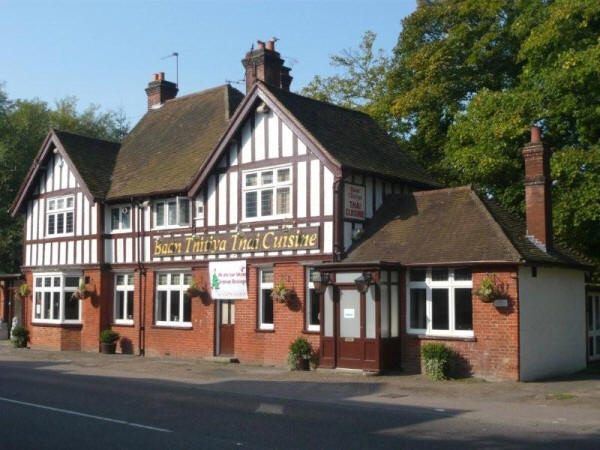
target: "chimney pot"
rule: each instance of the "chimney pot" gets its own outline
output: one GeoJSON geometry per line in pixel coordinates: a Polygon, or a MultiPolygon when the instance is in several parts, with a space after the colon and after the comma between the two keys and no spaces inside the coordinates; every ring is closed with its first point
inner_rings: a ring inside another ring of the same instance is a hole
{"type": "Polygon", "coordinates": [[[158,73],[154,73],[152,77],[152,81],[157,81],[158,79],[158,73]]]}
{"type": "Polygon", "coordinates": [[[164,72],[159,72],[158,75],[158,79],[160,80],[164,80],[164,74],[165,76],[164,72]]]}
{"type": "Polygon", "coordinates": [[[266,49],[272,51],[276,50],[275,49],[275,44],[274,40],[268,40],[266,44],[266,49]]]}
{"type": "Polygon", "coordinates": [[[259,49],[264,50],[265,48],[265,42],[259,40],[257,41],[258,47],[259,49]]]}
{"type": "Polygon", "coordinates": [[[247,94],[251,90],[252,86],[259,80],[268,85],[289,91],[292,78],[290,74],[290,68],[284,66],[284,62],[279,53],[275,51],[275,38],[266,42],[258,40],[258,50],[247,52],[242,62],[245,69],[246,89],[247,94]]]}
{"type": "Polygon", "coordinates": [[[541,143],[541,131],[539,127],[537,126],[532,126],[531,129],[531,143],[541,143]]]}

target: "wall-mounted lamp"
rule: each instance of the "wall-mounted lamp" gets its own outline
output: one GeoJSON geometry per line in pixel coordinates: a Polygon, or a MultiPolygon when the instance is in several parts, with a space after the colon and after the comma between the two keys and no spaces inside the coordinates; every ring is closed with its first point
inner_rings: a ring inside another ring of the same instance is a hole
{"type": "Polygon", "coordinates": [[[365,272],[367,271],[363,272],[361,276],[360,276],[354,280],[356,288],[359,292],[363,294],[366,293],[369,288],[370,285],[373,284],[373,280],[372,273],[370,272],[365,272]]]}
{"type": "Polygon", "coordinates": [[[317,271],[313,271],[310,276],[310,280],[313,284],[314,288],[317,293],[322,294],[326,291],[327,287],[330,283],[330,275],[331,274],[317,271]]]}

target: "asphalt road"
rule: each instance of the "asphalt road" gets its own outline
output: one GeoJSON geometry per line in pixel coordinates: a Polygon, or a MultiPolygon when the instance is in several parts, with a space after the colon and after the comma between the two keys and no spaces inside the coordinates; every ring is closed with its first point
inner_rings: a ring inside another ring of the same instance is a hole
{"type": "Polygon", "coordinates": [[[90,376],[43,369],[48,363],[1,361],[0,366],[0,449],[143,449],[269,448],[278,449],[311,448],[419,449],[448,448],[600,448],[600,436],[546,430],[542,432],[530,427],[498,425],[461,417],[464,411],[403,406],[293,400],[253,394],[252,381],[244,381],[248,392],[243,394],[227,392],[216,384],[205,386],[159,380],[90,376]]]}

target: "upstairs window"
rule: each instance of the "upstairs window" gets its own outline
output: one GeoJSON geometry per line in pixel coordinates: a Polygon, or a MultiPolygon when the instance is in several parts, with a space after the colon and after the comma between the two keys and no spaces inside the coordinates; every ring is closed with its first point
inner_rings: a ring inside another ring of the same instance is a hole
{"type": "Polygon", "coordinates": [[[111,208],[111,231],[131,231],[131,206],[124,205],[122,206],[116,206],[111,208]]]}
{"type": "Polygon", "coordinates": [[[47,200],[47,234],[50,236],[59,236],[72,234],[74,226],[74,196],[65,196],[67,197],[52,198],[47,200]]]}
{"type": "Polygon", "coordinates": [[[258,171],[245,172],[243,177],[244,203],[244,220],[275,219],[289,217],[291,213],[291,200],[292,190],[291,167],[280,167],[276,168],[262,169],[258,171]]]}
{"type": "Polygon", "coordinates": [[[191,220],[191,203],[189,198],[185,197],[175,197],[175,198],[158,201],[154,203],[154,222],[155,228],[179,227],[190,226],[191,220]]]}

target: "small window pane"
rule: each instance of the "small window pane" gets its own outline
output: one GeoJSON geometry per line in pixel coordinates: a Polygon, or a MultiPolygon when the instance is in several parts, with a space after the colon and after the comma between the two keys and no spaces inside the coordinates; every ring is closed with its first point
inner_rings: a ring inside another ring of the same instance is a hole
{"type": "Polygon", "coordinates": [[[55,215],[53,214],[48,216],[48,234],[54,234],[55,232],[55,215]]]}
{"type": "Polygon", "coordinates": [[[50,319],[51,305],[51,294],[50,292],[46,292],[45,291],[44,296],[44,297],[43,318],[48,319],[50,319]]]}
{"type": "Polygon", "coordinates": [[[246,186],[248,187],[252,187],[257,185],[257,174],[255,173],[251,173],[253,174],[247,174],[246,177],[246,186]]]}
{"type": "Polygon", "coordinates": [[[188,225],[190,222],[190,208],[189,199],[179,199],[179,221],[180,221],[179,225],[188,225]]]}
{"type": "Polygon", "coordinates": [[[36,278],[36,287],[41,287],[42,285],[42,278],[36,278]]]}
{"type": "Polygon", "coordinates": [[[125,284],[125,280],[126,276],[124,275],[118,275],[116,278],[116,283],[118,286],[123,285],[125,284]]]}
{"type": "Polygon", "coordinates": [[[411,269],[410,272],[410,281],[423,282],[425,281],[426,277],[426,269],[411,269]]]}
{"type": "Polygon", "coordinates": [[[426,329],[426,289],[418,289],[410,289],[410,327],[414,329],[426,329]]]}
{"type": "Polygon", "coordinates": [[[246,217],[250,218],[252,217],[256,217],[257,215],[257,192],[247,192],[246,195],[246,217]]]}
{"type": "Polygon", "coordinates": [[[273,324],[273,302],[271,289],[264,289],[261,291],[262,311],[262,317],[261,324],[273,324]]]}
{"type": "Polygon", "coordinates": [[[55,200],[49,200],[48,203],[48,210],[51,211],[55,209],[55,200]]]}
{"type": "Polygon", "coordinates": [[[448,274],[449,272],[447,268],[436,268],[432,269],[432,281],[447,281],[448,279],[448,274]]]}
{"type": "Polygon", "coordinates": [[[46,287],[50,287],[52,282],[52,278],[50,277],[45,277],[44,280],[44,286],[46,287]]]}
{"type": "Polygon", "coordinates": [[[455,289],[455,330],[472,330],[472,296],[471,289],[455,289]]]}
{"type": "Polygon", "coordinates": [[[174,285],[179,285],[180,283],[180,274],[172,274],[171,277],[171,284],[174,285]]]}
{"type": "Polygon", "coordinates": [[[183,283],[185,286],[189,286],[190,285],[192,281],[192,277],[191,274],[184,274],[184,278],[183,283]]]}
{"type": "Polygon", "coordinates": [[[35,299],[35,303],[34,310],[35,318],[37,319],[41,318],[42,310],[42,293],[40,292],[36,292],[35,299]]]}
{"type": "Polygon", "coordinates": [[[127,319],[132,320],[133,318],[133,313],[134,309],[133,304],[133,291],[128,291],[127,293],[126,291],[127,301],[127,319]]]}
{"type": "Polygon", "coordinates": [[[61,278],[59,277],[54,277],[53,279],[53,283],[54,287],[60,287],[61,283],[61,278]]]}
{"type": "Polygon", "coordinates": [[[125,292],[123,291],[117,291],[117,299],[115,307],[116,308],[115,313],[115,318],[121,320],[119,319],[124,319],[124,304],[125,292]]]}
{"type": "Polygon", "coordinates": [[[67,208],[72,208],[73,206],[73,197],[69,197],[68,199],[67,197],[67,208]]]}
{"type": "Polygon", "coordinates": [[[120,229],[120,217],[119,208],[113,208],[111,211],[111,229],[116,230],[120,229]]]}
{"type": "Polygon", "coordinates": [[[311,289],[309,294],[310,296],[310,304],[309,325],[320,325],[320,297],[316,290],[311,289]]]}
{"type": "Polygon", "coordinates": [[[131,286],[134,284],[134,279],[133,275],[130,275],[126,276],[127,280],[127,284],[131,286]]]}
{"type": "Polygon", "coordinates": [[[268,185],[273,183],[273,172],[271,171],[267,171],[269,172],[263,172],[261,175],[261,184],[264,185],[268,185]]]}
{"type": "Polygon", "coordinates": [[[121,208],[121,228],[124,229],[128,229],[130,228],[131,208],[129,207],[123,207],[125,208],[121,208]]]}
{"type": "Polygon", "coordinates": [[[65,277],[65,286],[68,287],[78,287],[80,282],[80,278],[78,277],[65,277]]]}
{"type": "Polygon", "coordinates": [[[449,308],[448,289],[432,289],[432,328],[436,330],[449,330],[449,308]]]}
{"type": "Polygon", "coordinates": [[[168,274],[166,274],[162,273],[164,274],[159,274],[158,279],[158,284],[161,285],[167,285],[168,283],[168,274]]]}
{"type": "Polygon", "coordinates": [[[59,292],[53,292],[53,297],[52,301],[53,305],[52,319],[57,320],[60,318],[60,299],[61,293],[59,292]]]}
{"type": "Polygon", "coordinates": [[[64,199],[58,199],[56,202],[56,208],[59,210],[64,209],[64,199]]]}
{"type": "Polygon", "coordinates": [[[156,206],[156,226],[163,226],[164,224],[164,203],[157,203],[156,206]]]}
{"type": "Polygon", "coordinates": [[[79,320],[79,299],[73,297],[73,292],[65,292],[64,295],[65,320],[79,320]]]}
{"type": "Polygon", "coordinates": [[[56,232],[57,234],[61,234],[64,233],[64,213],[61,213],[56,215],[56,232]]]}
{"type": "Polygon", "coordinates": [[[290,211],[290,188],[281,188],[277,190],[277,214],[288,214],[290,211]]]}
{"type": "Polygon", "coordinates": [[[186,322],[191,322],[191,302],[189,296],[186,294],[184,294],[183,303],[183,321],[186,322]]]}
{"type": "Polygon", "coordinates": [[[471,270],[470,268],[459,268],[454,270],[454,280],[457,281],[470,281],[472,277],[471,270]]]}
{"type": "Polygon", "coordinates": [[[262,278],[262,282],[265,283],[273,283],[273,271],[269,270],[263,270],[262,272],[261,270],[262,278]]]}
{"type": "Polygon", "coordinates": [[[168,204],[168,224],[171,225],[177,225],[177,205],[175,201],[170,201],[168,204]]]}
{"type": "Polygon", "coordinates": [[[280,182],[286,182],[290,180],[290,169],[288,168],[284,169],[279,169],[277,172],[277,181],[280,182]]]}
{"type": "Polygon", "coordinates": [[[167,309],[167,291],[158,291],[157,300],[157,304],[156,321],[166,321],[167,319],[166,313],[167,309]]]}
{"type": "Polygon", "coordinates": [[[261,216],[271,216],[273,213],[273,190],[262,190],[261,193],[261,216]]]}
{"type": "Polygon", "coordinates": [[[177,322],[181,320],[180,307],[180,291],[176,290],[171,291],[170,308],[170,320],[177,322]]]}
{"type": "Polygon", "coordinates": [[[73,212],[67,212],[66,215],[66,232],[68,233],[72,233],[73,231],[73,212]]]}

